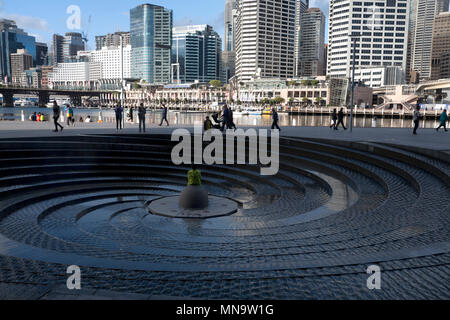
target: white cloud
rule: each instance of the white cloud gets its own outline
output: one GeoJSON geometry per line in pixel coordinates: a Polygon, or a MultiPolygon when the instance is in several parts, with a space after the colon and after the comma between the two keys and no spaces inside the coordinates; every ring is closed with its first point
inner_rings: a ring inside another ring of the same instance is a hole
{"type": "Polygon", "coordinates": [[[36,38],[36,42],[41,42],[45,43],[46,41],[42,35],[38,34],[36,34],[30,33],[30,35],[36,38]]]}
{"type": "Polygon", "coordinates": [[[5,13],[1,14],[6,18],[12,20],[13,20],[17,23],[18,27],[26,30],[29,29],[38,31],[49,32],[50,30],[48,23],[46,20],[40,18],[29,16],[25,16],[16,14],[12,14],[5,13]]]}

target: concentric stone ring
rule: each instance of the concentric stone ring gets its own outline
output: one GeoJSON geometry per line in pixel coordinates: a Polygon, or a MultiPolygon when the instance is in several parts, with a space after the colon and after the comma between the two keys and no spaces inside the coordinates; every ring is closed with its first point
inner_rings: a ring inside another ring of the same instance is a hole
{"type": "Polygon", "coordinates": [[[66,266],[77,265],[82,269],[83,287],[182,298],[223,299],[416,299],[449,298],[449,283],[445,280],[450,272],[450,162],[447,153],[378,143],[280,138],[280,170],[277,176],[261,176],[259,165],[223,165],[201,166],[203,184],[210,195],[233,202],[234,213],[205,219],[178,219],[149,213],[153,205],[179,195],[186,185],[187,166],[175,166],[171,160],[172,144],[168,135],[80,135],[58,137],[7,139],[0,140],[0,282],[42,285],[64,285],[67,279],[66,266]],[[382,270],[383,290],[368,290],[367,285],[367,267],[377,264],[382,270]]]}

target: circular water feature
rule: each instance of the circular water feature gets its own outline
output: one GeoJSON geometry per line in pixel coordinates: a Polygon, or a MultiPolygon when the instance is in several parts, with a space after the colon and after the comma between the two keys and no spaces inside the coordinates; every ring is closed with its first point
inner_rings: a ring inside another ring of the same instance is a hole
{"type": "Polygon", "coordinates": [[[187,167],[173,165],[170,156],[172,145],[168,136],[104,136],[103,135],[0,140],[0,273],[3,281],[52,284],[65,283],[65,265],[82,266],[85,286],[176,297],[221,298],[324,298],[424,296],[443,297],[445,288],[436,281],[436,287],[428,287],[432,275],[449,272],[449,166],[447,162],[411,151],[378,144],[351,144],[290,138],[280,139],[280,172],[275,176],[261,176],[259,165],[217,165],[201,167],[204,186],[211,196],[214,210],[207,219],[198,219],[193,212],[179,212],[177,198],[186,185],[187,167]],[[367,265],[378,264],[383,270],[385,291],[376,293],[365,290],[367,265]],[[423,284],[426,290],[400,285],[402,279],[423,284]]]}

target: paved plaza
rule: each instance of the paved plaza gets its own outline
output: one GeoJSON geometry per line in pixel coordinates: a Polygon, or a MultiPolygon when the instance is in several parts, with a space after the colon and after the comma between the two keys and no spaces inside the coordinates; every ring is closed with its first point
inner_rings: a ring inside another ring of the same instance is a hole
{"type": "Polygon", "coordinates": [[[280,144],[280,170],[277,176],[261,176],[258,165],[217,165],[201,167],[204,185],[212,195],[233,200],[240,205],[235,214],[207,219],[179,219],[151,214],[147,205],[158,198],[178,196],[185,185],[188,166],[173,166],[170,155],[174,143],[169,141],[173,128],[150,127],[146,135],[140,135],[135,124],[118,134],[110,124],[80,124],[61,133],[51,133],[51,123],[0,122],[0,299],[140,299],[449,299],[450,249],[450,135],[432,130],[421,130],[416,137],[407,129],[355,129],[353,133],[322,128],[283,128],[280,144]],[[82,291],[70,291],[65,287],[69,265],[81,266],[82,291]],[[382,274],[381,290],[369,290],[367,268],[373,265],[380,266],[382,274]]]}

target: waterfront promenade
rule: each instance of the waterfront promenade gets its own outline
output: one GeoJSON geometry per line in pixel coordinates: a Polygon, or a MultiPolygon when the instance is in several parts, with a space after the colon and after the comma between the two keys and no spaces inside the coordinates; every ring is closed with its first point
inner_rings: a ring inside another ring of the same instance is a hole
{"type": "MultiPolygon", "coordinates": [[[[355,128],[352,133],[348,130],[333,131],[325,127],[282,127],[281,137],[296,137],[350,141],[361,142],[376,142],[425,148],[450,152],[450,133],[437,132],[433,129],[419,129],[419,135],[413,137],[412,129],[402,128],[355,128]]],[[[104,134],[116,134],[115,124],[111,123],[105,123],[101,124],[93,123],[76,123],[76,127],[66,127],[62,133],[53,133],[54,126],[51,122],[40,123],[32,122],[0,122],[0,139],[11,138],[40,137],[66,136],[75,135],[104,134]]],[[[171,134],[174,129],[181,128],[185,128],[193,131],[193,125],[165,126],[161,127],[153,125],[148,127],[147,134],[171,134]]],[[[139,134],[139,124],[126,124],[124,130],[119,132],[121,134],[139,134]]],[[[261,129],[271,129],[266,127],[247,127],[240,128],[245,130],[250,128],[261,129]]]]}

